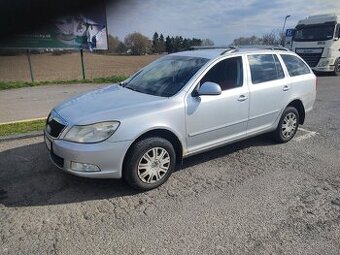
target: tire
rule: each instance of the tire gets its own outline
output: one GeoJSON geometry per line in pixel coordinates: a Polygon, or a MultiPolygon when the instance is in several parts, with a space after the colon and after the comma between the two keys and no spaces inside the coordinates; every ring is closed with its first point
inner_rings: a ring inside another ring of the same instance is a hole
{"type": "Polygon", "coordinates": [[[176,154],[173,145],[166,139],[159,137],[151,137],[143,140],[139,141],[132,146],[127,155],[125,160],[123,172],[123,177],[128,184],[135,189],[144,190],[151,190],[165,183],[174,170],[176,165],[176,154]]]}
{"type": "Polygon", "coordinates": [[[340,58],[338,58],[335,62],[335,67],[333,73],[335,76],[340,76],[340,58]]]}
{"type": "Polygon", "coordinates": [[[278,125],[276,130],[274,131],[273,136],[276,141],[280,143],[284,143],[289,141],[293,138],[296,133],[298,129],[299,123],[299,114],[296,108],[292,107],[287,107],[284,111],[281,117],[278,125]]]}

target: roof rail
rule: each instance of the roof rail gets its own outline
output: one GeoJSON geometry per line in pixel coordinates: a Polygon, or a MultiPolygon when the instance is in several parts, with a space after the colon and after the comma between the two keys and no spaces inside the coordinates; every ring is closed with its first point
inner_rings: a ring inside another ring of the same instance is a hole
{"type": "Polygon", "coordinates": [[[228,46],[193,46],[189,49],[192,50],[196,50],[215,49],[225,49],[219,54],[222,55],[230,53],[238,52],[242,50],[249,49],[254,49],[252,50],[260,49],[275,50],[290,51],[289,49],[284,47],[280,45],[230,45],[228,46]]]}
{"type": "Polygon", "coordinates": [[[222,51],[220,55],[223,55],[227,53],[231,53],[236,51],[238,49],[234,46],[193,46],[189,49],[192,50],[196,50],[213,49],[224,49],[224,51],[222,51]]]}
{"type": "Polygon", "coordinates": [[[190,50],[196,50],[211,49],[226,49],[231,47],[229,46],[192,46],[191,45],[190,50]]]}
{"type": "Polygon", "coordinates": [[[232,45],[229,47],[234,47],[238,50],[243,49],[260,49],[277,50],[290,51],[289,49],[284,47],[281,45],[232,45]]]}

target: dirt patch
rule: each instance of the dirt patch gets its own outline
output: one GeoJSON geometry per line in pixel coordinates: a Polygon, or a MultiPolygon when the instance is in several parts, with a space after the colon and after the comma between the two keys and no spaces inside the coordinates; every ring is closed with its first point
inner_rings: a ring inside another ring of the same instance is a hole
{"type": "MultiPolygon", "coordinates": [[[[86,53],[85,52],[84,57],[86,73],[86,78],[106,77],[116,75],[129,75],[156,59],[161,55],[130,56],[111,56],[86,53]]],[[[82,77],[81,71],[80,54],[78,53],[71,53],[58,56],[47,54],[42,54],[32,55],[31,58],[35,78],[37,81],[56,80],[64,80],[81,79],[82,77]]],[[[26,81],[30,81],[30,76],[27,58],[24,54],[17,56],[0,56],[0,81],[17,81],[21,80],[26,81]]]]}

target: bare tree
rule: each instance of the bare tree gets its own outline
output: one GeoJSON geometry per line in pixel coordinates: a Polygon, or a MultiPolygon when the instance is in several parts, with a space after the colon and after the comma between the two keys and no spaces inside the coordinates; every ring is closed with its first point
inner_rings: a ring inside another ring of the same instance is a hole
{"type": "Polygon", "coordinates": [[[252,37],[241,37],[234,39],[233,44],[234,45],[255,45],[262,44],[261,38],[259,38],[255,36],[250,36],[252,37]]]}
{"type": "Polygon", "coordinates": [[[272,32],[264,34],[262,37],[263,44],[268,45],[272,45],[276,44],[277,38],[276,39],[276,35],[272,30],[272,32]]]}
{"type": "Polygon", "coordinates": [[[279,44],[283,45],[284,41],[284,34],[278,30],[272,30],[271,32],[263,34],[261,37],[253,36],[255,35],[248,37],[240,37],[233,40],[233,45],[279,45],[279,44]]]}
{"type": "Polygon", "coordinates": [[[151,41],[145,36],[140,33],[136,32],[130,34],[125,37],[124,41],[127,48],[128,49],[130,49],[133,55],[140,55],[145,54],[149,52],[151,48],[151,41]]]}
{"type": "Polygon", "coordinates": [[[201,43],[201,46],[214,46],[214,43],[211,39],[207,38],[205,39],[203,39],[201,43]]]}
{"type": "Polygon", "coordinates": [[[108,35],[110,36],[108,36],[109,52],[113,52],[118,53],[118,48],[121,43],[122,43],[117,36],[108,35]]]}
{"type": "Polygon", "coordinates": [[[270,45],[283,45],[284,41],[284,35],[281,31],[277,30],[273,30],[269,33],[267,33],[262,36],[263,44],[270,45]]]}

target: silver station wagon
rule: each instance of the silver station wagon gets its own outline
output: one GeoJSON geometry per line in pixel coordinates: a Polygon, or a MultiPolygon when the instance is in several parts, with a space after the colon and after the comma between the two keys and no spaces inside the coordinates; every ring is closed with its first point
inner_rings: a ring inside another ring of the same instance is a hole
{"type": "Polygon", "coordinates": [[[82,177],[101,178],[123,178],[133,187],[144,190],[155,188],[165,182],[183,158],[224,145],[264,133],[271,132],[277,142],[287,142],[293,138],[300,124],[304,123],[306,113],[312,110],[316,95],[316,77],[306,63],[293,52],[280,49],[230,49],[202,49],[170,54],[160,58],[139,71],[124,82],[86,93],[68,100],[55,107],[48,117],[45,132],[45,141],[53,163],[58,167],[68,172],[82,177]]]}

